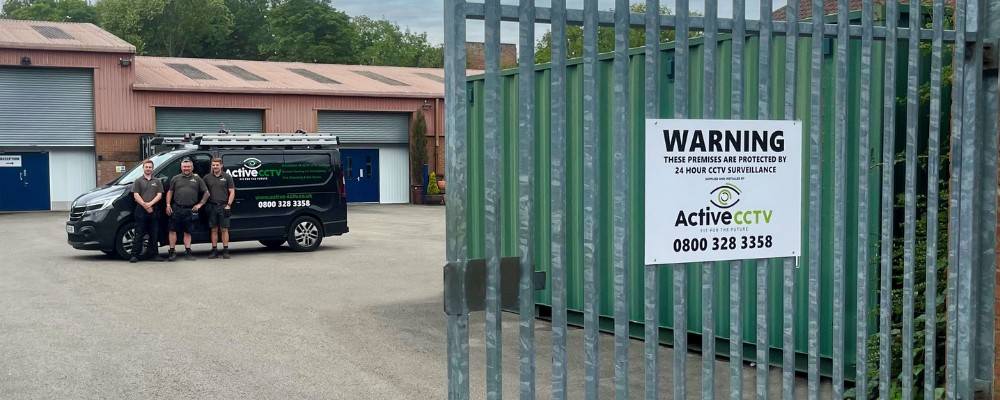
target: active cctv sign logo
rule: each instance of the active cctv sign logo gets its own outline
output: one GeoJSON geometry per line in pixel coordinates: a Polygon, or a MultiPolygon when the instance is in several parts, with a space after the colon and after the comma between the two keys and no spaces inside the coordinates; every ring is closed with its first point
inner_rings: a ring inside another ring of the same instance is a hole
{"type": "Polygon", "coordinates": [[[711,206],[707,206],[696,211],[679,210],[673,226],[716,226],[768,224],[772,221],[775,211],[767,209],[739,210],[733,211],[729,209],[741,201],[737,196],[741,193],[735,185],[726,184],[711,191],[712,196],[710,200],[711,206]],[[713,210],[712,206],[718,207],[721,211],[713,210]]]}
{"type": "Polygon", "coordinates": [[[727,183],[712,190],[711,194],[713,195],[711,202],[716,207],[724,209],[734,206],[739,202],[739,196],[741,193],[738,187],[732,184],[727,183]]]}
{"type": "Polygon", "coordinates": [[[666,120],[652,119],[646,121],[645,150],[645,239],[644,260],[646,265],[789,257],[799,256],[801,247],[801,212],[802,129],[799,121],[721,120],[666,120]]]}

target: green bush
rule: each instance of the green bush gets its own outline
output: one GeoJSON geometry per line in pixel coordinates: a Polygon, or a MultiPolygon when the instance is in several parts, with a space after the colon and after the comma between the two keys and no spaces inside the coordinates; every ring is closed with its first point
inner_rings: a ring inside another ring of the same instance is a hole
{"type": "Polygon", "coordinates": [[[425,193],[428,195],[439,195],[441,192],[439,187],[437,183],[437,177],[434,171],[430,171],[428,182],[425,193]]]}

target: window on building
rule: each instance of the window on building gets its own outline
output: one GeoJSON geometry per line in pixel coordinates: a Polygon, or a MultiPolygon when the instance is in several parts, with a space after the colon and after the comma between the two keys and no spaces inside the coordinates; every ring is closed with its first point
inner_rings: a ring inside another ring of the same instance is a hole
{"type": "Polygon", "coordinates": [[[358,71],[352,71],[352,72],[383,83],[394,86],[409,86],[408,84],[388,77],[371,71],[360,70],[358,71]]]}
{"type": "Polygon", "coordinates": [[[288,68],[288,70],[299,75],[307,78],[319,83],[330,84],[340,84],[340,82],[306,69],[298,68],[288,68]]]}
{"type": "Polygon", "coordinates": [[[189,78],[197,80],[217,80],[214,77],[189,64],[177,63],[166,63],[166,65],[189,78]]]}
{"type": "Polygon", "coordinates": [[[241,67],[233,65],[216,65],[216,67],[230,74],[247,81],[267,81],[267,79],[248,71],[241,67]]]}
{"type": "Polygon", "coordinates": [[[64,31],[61,28],[53,26],[33,25],[32,28],[37,32],[43,36],[50,39],[66,39],[75,40],[75,38],[64,31]]]}

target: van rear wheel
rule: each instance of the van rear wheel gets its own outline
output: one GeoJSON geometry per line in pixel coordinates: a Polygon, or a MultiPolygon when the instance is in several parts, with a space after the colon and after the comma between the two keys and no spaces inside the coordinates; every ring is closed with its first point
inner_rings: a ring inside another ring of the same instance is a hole
{"type": "Polygon", "coordinates": [[[289,228],[288,235],[288,243],[290,248],[294,251],[303,252],[315,250],[321,244],[323,237],[322,225],[314,218],[307,216],[300,216],[293,221],[289,228]]]}

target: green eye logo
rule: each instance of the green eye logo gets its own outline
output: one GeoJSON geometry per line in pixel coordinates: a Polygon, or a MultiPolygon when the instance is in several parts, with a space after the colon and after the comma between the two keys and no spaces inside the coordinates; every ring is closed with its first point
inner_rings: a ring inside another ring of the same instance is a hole
{"type": "Polygon", "coordinates": [[[742,192],[734,185],[730,184],[726,184],[713,189],[711,192],[712,197],[710,202],[716,207],[724,209],[735,206],[740,201],[739,196],[742,192]]]}
{"type": "Polygon", "coordinates": [[[253,158],[248,158],[243,161],[243,166],[249,169],[254,170],[258,169],[262,164],[262,163],[259,159],[253,158]]]}

